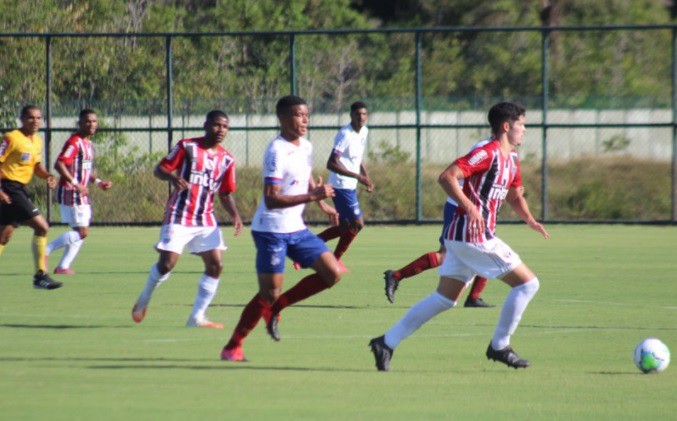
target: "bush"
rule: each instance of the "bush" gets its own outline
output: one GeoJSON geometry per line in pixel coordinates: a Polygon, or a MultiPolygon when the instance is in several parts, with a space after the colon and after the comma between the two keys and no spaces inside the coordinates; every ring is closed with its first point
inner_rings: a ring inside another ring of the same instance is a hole
{"type": "MultiPolygon", "coordinates": [[[[670,219],[671,205],[671,168],[669,163],[615,156],[603,159],[587,158],[552,164],[548,167],[548,219],[566,221],[664,221],[670,219]]],[[[144,163],[126,173],[114,173],[114,187],[106,193],[93,186],[94,221],[102,223],[160,223],[168,193],[168,185],[152,176],[151,157],[144,157],[144,163]]],[[[358,195],[367,222],[412,221],[416,219],[416,166],[411,162],[398,163],[379,161],[367,163],[376,190],[369,195],[360,185],[358,195]]],[[[238,188],[235,198],[244,221],[250,222],[262,194],[261,170],[255,167],[238,168],[238,188]]],[[[424,219],[441,220],[445,195],[436,180],[445,167],[428,165],[422,168],[422,206],[424,219]]],[[[534,217],[541,218],[541,171],[538,163],[531,160],[523,164],[523,178],[527,200],[534,217]]],[[[35,178],[29,186],[40,209],[45,211],[47,190],[44,181],[35,178]]],[[[326,223],[326,218],[316,205],[311,204],[306,207],[305,218],[310,223],[326,223]]],[[[507,204],[501,211],[500,220],[520,220],[507,204]]],[[[221,221],[229,221],[228,214],[216,203],[217,215],[221,221]]],[[[55,204],[52,208],[52,221],[58,221],[58,211],[55,204]]],[[[315,176],[322,175],[326,181],[327,173],[326,169],[316,169],[315,176]]]]}

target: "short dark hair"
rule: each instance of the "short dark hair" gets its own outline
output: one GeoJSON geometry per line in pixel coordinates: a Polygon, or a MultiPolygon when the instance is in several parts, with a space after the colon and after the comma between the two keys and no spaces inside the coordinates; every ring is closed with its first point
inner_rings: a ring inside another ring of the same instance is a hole
{"type": "Polygon", "coordinates": [[[224,118],[229,121],[229,118],[227,114],[223,111],[219,110],[213,110],[209,112],[208,112],[206,116],[206,121],[213,121],[218,118],[224,118]]]}
{"type": "Polygon", "coordinates": [[[361,101],[355,101],[357,102],[353,102],[350,107],[350,111],[351,113],[357,110],[364,108],[364,109],[368,109],[368,108],[365,102],[361,101]]]}
{"type": "Polygon", "coordinates": [[[492,106],[488,114],[488,120],[491,126],[492,133],[498,133],[502,124],[507,121],[512,124],[514,122],[524,115],[526,111],[524,107],[515,102],[503,101],[492,106]]]}
{"type": "Polygon", "coordinates": [[[287,114],[291,111],[292,107],[299,105],[307,105],[307,102],[302,98],[298,96],[292,95],[288,95],[279,99],[276,105],[276,115],[279,117],[287,114]]]}
{"type": "Polygon", "coordinates": [[[79,120],[82,120],[89,115],[92,114],[96,115],[96,111],[95,113],[92,109],[84,109],[80,111],[79,116],[79,120]]]}
{"type": "Polygon", "coordinates": [[[32,110],[36,110],[40,111],[40,108],[34,105],[27,105],[23,107],[20,112],[20,118],[22,118],[27,117],[30,111],[32,110]]]}

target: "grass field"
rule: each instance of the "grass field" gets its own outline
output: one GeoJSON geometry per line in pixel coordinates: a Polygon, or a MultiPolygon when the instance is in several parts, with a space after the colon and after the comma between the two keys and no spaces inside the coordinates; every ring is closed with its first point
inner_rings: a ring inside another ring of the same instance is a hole
{"type": "MultiPolygon", "coordinates": [[[[274,344],[260,324],[244,344],[249,363],[220,362],[219,354],[246,303],[255,292],[254,247],[248,230],[235,239],[229,226],[223,230],[229,244],[220,288],[208,314],[213,320],[227,323],[224,330],[184,328],[201,271],[201,260],[185,253],[171,278],[156,291],[143,324],[132,323],[129,312],[157,255],[152,248],[160,228],[93,228],[75,264],[76,275],[58,277],[66,286],[51,292],[31,289],[30,229],[20,227],[0,258],[0,417],[7,420],[26,419],[612,419],[672,419],[677,409],[677,362],[664,373],[644,376],[633,366],[632,349],[642,339],[653,335],[677,350],[677,227],[550,225],[551,240],[547,241],[523,225],[500,226],[499,233],[538,275],[542,285],[511,342],[521,355],[533,361],[527,370],[513,370],[483,357],[498,316],[498,309],[453,309],[438,316],[397,347],[389,373],[377,372],[367,344],[370,338],[381,334],[437,285],[436,271],[429,271],[401,283],[395,304],[387,303],[383,291],[382,270],[398,267],[436,246],[439,226],[366,227],[343,260],[351,270],[337,286],[285,311],[280,325],[283,341],[274,344]]],[[[486,301],[499,304],[508,290],[504,284],[492,280],[483,294],[486,301]]],[[[287,288],[308,272],[296,272],[288,265],[287,288]]],[[[53,227],[50,240],[66,228],[53,227]]],[[[61,254],[52,255],[52,267],[61,254]]]]}

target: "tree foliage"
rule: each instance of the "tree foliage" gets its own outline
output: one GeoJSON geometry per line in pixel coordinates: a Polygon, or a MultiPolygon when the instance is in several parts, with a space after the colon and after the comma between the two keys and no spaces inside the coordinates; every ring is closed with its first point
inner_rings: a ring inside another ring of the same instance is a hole
{"type": "MultiPolygon", "coordinates": [[[[291,91],[290,35],[284,31],[341,28],[417,27],[466,28],[448,32],[425,33],[421,39],[423,94],[428,103],[454,100],[459,106],[483,98],[505,97],[536,98],[541,94],[541,33],[537,31],[509,32],[478,32],[467,28],[671,23],[674,6],[650,0],[590,2],[583,0],[404,0],[400,1],[368,0],[7,0],[0,3],[0,32],[18,34],[22,37],[0,36],[0,52],[4,65],[0,67],[0,102],[42,103],[45,96],[46,39],[26,36],[37,33],[68,33],[89,35],[51,38],[52,98],[56,103],[69,103],[80,108],[99,101],[110,107],[109,112],[125,112],[134,103],[138,110],[149,109],[148,103],[163,104],[166,97],[165,49],[169,41],[162,33],[207,33],[211,35],[172,37],[172,90],[177,107],[202,109],[227,100],[235,110],[269,111],[273,99],[291,91]],[[90,36],[103,33],[126,35],[118,38],[90,36]],[[155,33],[159,36],[138,36],[142,33],[155,33]],[[242,31],[267,31],[254,35],[242,31]],[[227,31],[235,35],[216,35],[227,31]]],[[[596,98],[616,98],[617,106],[642,100],[664,105],[669,103],[670,59],[671,31],[554,31],[549,35],[550,91],[557,105],[581,106],[596,98]]],[[[410,33],[304,34],[295,36],[296,84],[299,93],[326,110],[342,110],[354,97],[398,99],[408,106],[413,106],[416,38],[410,33]]]]}

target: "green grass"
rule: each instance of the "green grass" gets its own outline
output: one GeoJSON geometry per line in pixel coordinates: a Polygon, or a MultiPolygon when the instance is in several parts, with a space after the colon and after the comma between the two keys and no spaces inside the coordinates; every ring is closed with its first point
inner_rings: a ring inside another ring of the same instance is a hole
{"type": "MultiPolygon", "coordinates": [[[[401,284],[395,305],[387,302],[383,293],[382,270],[398,267],[436,246],[439,226],[366,227],[343,260],[351,270],[337,286],[284,311],[281,324],[282,342],[272,343],[260,324],[244,344],[249,363],[220,362],[219,353],[246,304],[255,291],[254,249],[248,230],[235,239],[229,226],[223,230],[229,244],[221,286],[209,312],[211,319],[227,323],[224,331],[184,328],[201,270],[200,259],[185,253],[171,278],[156,291],[145,321],[137,326],[130,318],[131,308],[157,255],[152,248],[160,228],[93,228],[74,266],[77,275],[59,278],[66,286],[51,292],[31,289],[30,229],[21,227],[0,257],[0,411],[3,419],[484,419],[653,419],[674,417],[677,366],[657,375],[642,375],[632,364],[632,350],[640,340],[653,335],[677,350],[676,227],[550,225],[551,241],[546,241],[523,225],[501,225],[499,233],[538,275],[542,285],[511,342],[521,355],[532,360],[532,367],[517,371],[487,360],[483,355],[498,316],[498,309],[454,309],[438,316],[397,347],[389,373],[376,372],[367,344],[370,338],[382,334],[413,304],[431,292],[437,284],[436,271],[428,271],[401,284]]],[[[508,286],[492,280],[483,295],[487,302],[501,303],[508,286]]],[[[296,272],[289,266],[286,287],[293,285],[305,272],[296,272]]],[[[57,226],[48,234],[52,239],[66,228],[57,226]]]]}

